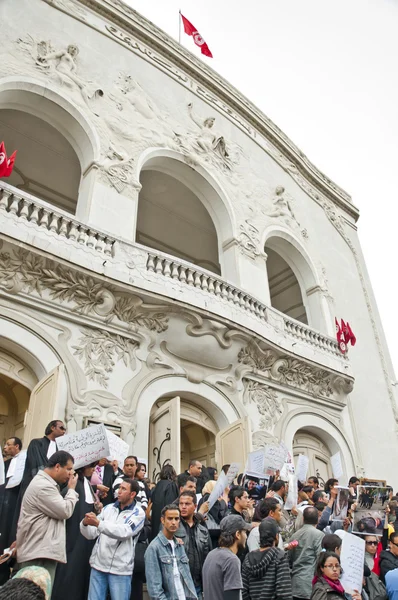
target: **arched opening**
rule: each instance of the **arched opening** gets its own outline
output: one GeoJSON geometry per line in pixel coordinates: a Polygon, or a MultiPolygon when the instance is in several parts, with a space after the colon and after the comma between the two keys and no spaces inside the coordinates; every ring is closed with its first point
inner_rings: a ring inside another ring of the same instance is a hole
{"type": "Polygon", "coordinates": [[[29,406],[30,390],[19,382],[1,373],[0,374],[0,440],[2,447],[7,439],[14,436],[19,437],[23,442],[24,434],[25,415],[29,406]]]}
{"type": "Polygon", "coordinates": [[[205,466],[215,466],[215,434],[202,426],[187,420],[181,419],[181,461],[180,466],[182,472],[188,468],[190,459],[196,458],[205,466]]]}
{"type": "Polygon", "coordinates": [[[17,158],[12,175],[7,179],[8,183],[70,213],[75,215],[81,176],[81,168],[78,156],[70,143],[57,129],[41,118],[20,110],[2,108],[0,112],[0,138],[4,140],[8,154],[17,149],[17,158]]]}
{"type": "Polygon", "coordinates": [[[304,304],[302,291],[298,280],[293,270],[282,256],[266,245],[264,250],[267,254],[267,270],[271,303],[271,306],[283,313],[305,324],[308,324],[307,312],[304,304]]]}
{"type": "Polygon", "coordinates": [[[180,180],[168,173],[151,168],[141,171],[140,180],[142,187],[139,198],[136,233],[136,241],[144,245],[177,257],[217,274],[221,273],[219,257],[217,232],[210,214],[196,193],[180,180]]]}
{"type": "Polygon", "coordinates": [[[307,477],[314,476],[318,477],[322,488],[326,481],[333,476],[330,458],[332,454],[327,444],[312,432],[304,428],[297,431],[294,437],[293,444],[293,457],[296,465],[299,454],[303,454],[309,458],[309,464],[307,477]]]}

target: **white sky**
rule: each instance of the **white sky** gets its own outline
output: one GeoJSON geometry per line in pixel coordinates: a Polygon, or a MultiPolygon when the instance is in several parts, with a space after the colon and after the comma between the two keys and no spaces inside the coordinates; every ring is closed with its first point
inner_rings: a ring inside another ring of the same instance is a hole
{"type": "MultiPolygon", "coordinates": [[[[320,170],[351,194],[355,205],[360,208],[359,234],[395,368],[398,377],[398,321],[395,308],[396,275],[395,271],[398,207],[394,176],[397,169],[398,149],[398,86],[397,81],[398,33],[398,0],[248,0],[243,3],[236,0],[126,0],[129,4],[169,34],[178,39],[178,8],[194,24],[208,44],[215,59],[202,58],[251,100],[286,133],[320,170]]],[[[200,51],[189,37],[182,33],[182,43],[200,57],[200,51]]]]}

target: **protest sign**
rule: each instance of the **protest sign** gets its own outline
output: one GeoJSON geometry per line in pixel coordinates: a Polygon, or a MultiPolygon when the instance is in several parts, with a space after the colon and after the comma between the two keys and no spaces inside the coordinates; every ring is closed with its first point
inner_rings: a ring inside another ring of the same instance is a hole
{"type": "Polygon", "coordinates": [[[297,480],[303,483],[306,481],[307,473],[308,471],[309,461],[308,457],[302,454],[300,454],[298,458],[297,464],[295,472],[296,472],[297,480]]]}
{"type": "Polygon", "coordinates": [[[279,445],[267,445],[264,452],[265,456],[264,461],[265,470],[273,472],[282,469],[285,461],[288,454],[288,449],[282,441],[279,445]]]}
{"type": "Polygon", "coordinates": [[[297,479],[296,475],[293,473],[288,473],[288,481],[289,485],[288,492],[284,507],[286,510],[290,510],[297,505],[298,492],[297,479]]]}
{"type": "Polygon", "coordinates": [[[383,531],[385,516],[385,510],[389,495],[389,488],[384,488],[372,486],[358,486],[357,491],[357,507],[354,513],[353,528],[353,533],[358,533],[364,535],[382,535],[383,531]]]}
{"type": "Polygon", "coordinates": [[[341,456],[340,452],[335,453],[330,459],[334,478],[338,479],[343,476],[343,470],[341,456]]]}
{"type": "Polygon", "coordinates": [[[209,511],[217,500],[223,493],[225,489],[229,485],[227,475],[222,470],[215,485],[208,499],[209,507],[209,511]]]}
{"type": "Polygon", "coordinates": [[[288,480],[289,473],[294,473],[295,471],[292,454],[289,450],[287,454],[286,460],[280,472],[280,477],[283,481],[288,480]]]}
{"type": "Polygon", "coordinates": [[[265,458],[264,448],[255,451],[248,454],[246,466],[245,471],[245,475],[255,477],[262,479],[268,477],[266,473],[264,464],[265,458]]]}
{"type": "Polygon", "coordinates": [[[340,558],[342,570],[341,582],[345,591],[350,594],[355,590],[361,593],[362,589],[363,576],[365,551],[365,541],[357,536],[347,533],[343,538],[340,558]]]}
{"type": "Polygon", "coordinates": [[[77,469],[109,456],[109,444],[106,429],[103,423],[69,434],[57,438],[57,442],[58,450],[63,450],[70,453],[74,458],[74,468],[77,469]]]}
{"type": "Polygon", "coordinates": [[[232,484],[239,472],[240,464],[238,463],[231,463],[227,473],[227,485],[230,486],[232,484]]]}
{"type": "Polygon", "coordinates": [[[338,486],[338,494],[333,506],[333,511],[331,517],[332,521],[343,521],[346,519],[348,510],[350,494],[349,488],[347,487],[338,486]]]}
{"type": "Polygon", "coordinates": [[[119,467],[123,466],[125,458],[129,455],[129,445],[120,438],[110,431],[106,430],[109,446],[109,453],[108,460],[117,460],[119,467]]]}

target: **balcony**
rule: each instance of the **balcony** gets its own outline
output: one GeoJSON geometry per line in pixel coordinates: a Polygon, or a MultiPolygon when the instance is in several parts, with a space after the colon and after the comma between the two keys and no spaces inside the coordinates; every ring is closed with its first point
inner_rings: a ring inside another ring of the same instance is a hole
{"type": "Polygon", "coordinates": [[[274,344],[288,351],[348,375],[347,359],[342,356],[335,340],[307,326],[264,304],[255,297],[211,272],[162,252],[152,250],[140,245],[115,239],[107,233],[95,230],[67,213],[0,180],[0,233],[51,254],[55,258],[63,259],[120,283],[151,294],[185,303],[210,313],[209,317],[221,317],[231,329],[239,325],[274,344]]]}

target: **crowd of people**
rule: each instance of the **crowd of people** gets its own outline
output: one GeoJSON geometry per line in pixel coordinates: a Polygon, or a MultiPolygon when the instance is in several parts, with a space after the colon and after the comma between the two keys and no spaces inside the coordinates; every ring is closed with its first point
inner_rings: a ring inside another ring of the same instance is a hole
{"type": "MultiPolygon", "coordinates": [[[[277,471],[268,481],[240,475],[218,495],[214,490],[219,474],[214,467],[206,467],[193,457],[186,471],[177,475],[172,465],[164,464],[156,483],[147,479],[147,467],[134,456],[126,456],[123,465],[104,459],[75,470],[72,455],[57,448],[57,439],[66,432],[62,421],[51,421],[42,438],[31,441],[26,453],[25,467],[21,469],[22,443],[18,437],[8,438],[3,449],[5,481],[0,487],[0,600],[143,600],[144,583],[150,600],[398,600],[398,498],[391,492],[383,501],[385,513],[382,536],[364,534],[365,554],[362,589],[345,591],[341,578],[340,554],[344,537],[353,529],[353,515],[361,503],[369,501],[356,493],[360,480],[354,476],[348,482],[348,512],[341,521],[335,518],[339,481],[331,478],[322,486],[315,475],[299,483],[295,505],[287,511],[285,503],[290,488],[277,471]]],[[[228,473],[230,465],[223,465],[222,472],[228,473]]]]}

